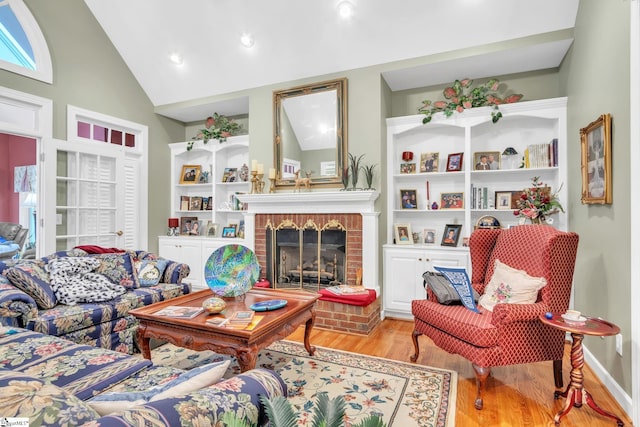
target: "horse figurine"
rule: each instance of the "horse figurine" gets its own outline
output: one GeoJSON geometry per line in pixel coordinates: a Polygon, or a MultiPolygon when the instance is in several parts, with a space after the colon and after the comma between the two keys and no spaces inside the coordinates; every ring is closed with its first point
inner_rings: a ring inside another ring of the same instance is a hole
{"type": "Polygon", "coordinates": [[[307,190],[305,191],[310,191],[310,173],[305,173],[306,177],[300,177],[300,170],[298,170],[294,172],[295,180],[295,185],[294,192],[296,191],[300,192],[301,190],[300,189],[302,185],[307,190]]]}

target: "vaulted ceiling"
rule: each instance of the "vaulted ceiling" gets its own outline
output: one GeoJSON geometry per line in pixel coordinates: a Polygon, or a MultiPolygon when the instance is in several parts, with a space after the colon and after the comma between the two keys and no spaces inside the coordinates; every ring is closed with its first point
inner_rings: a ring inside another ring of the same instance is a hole
{"type": "Polygon", "coordinates": [[[353,6],[353,17],[341,19],[336,8],[342,0],[157,0],[151,2],[124,0],[84,0],[154,105],[165,115],[186,122],[200,120],[213,111],[231,115],[248,112],[247,97],[227,95],[262,86],[382,64],[382,76],[393,91],[446,83],[456,77],[477,78],[558,67],[571,44],[579,0],[348,0],[353,6]],[[250,33],[256,42],[250,49],[240,43],[242,33],[250,33]],[[180,54],[183,62],[178,66],[168,59],[171,53],[180,54]]]}

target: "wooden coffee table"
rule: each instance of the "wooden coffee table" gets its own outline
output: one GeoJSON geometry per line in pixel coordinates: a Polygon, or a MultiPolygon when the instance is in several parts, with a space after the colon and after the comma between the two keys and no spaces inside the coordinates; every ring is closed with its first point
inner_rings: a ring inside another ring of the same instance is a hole
{"type": "Polygon", "coordinates": [[[153,314],[168,306],[202,306],[203,301],[215,295],[208,289],[129,311],[140,321],[138,338],[144,358],[150,359],[151,355],[149,343],[151,338],[169,342],[178,346],[198,351],[211,350],[218,353],[236,356],[242,372],[253,369],[256,363],[258,352],[272,343],[288,336],[300,325],[305,324],[304,345],[310,356],[314,354],[315,348],[308,343],[315,318],[315,302],[322,295],[303,291],[287,291],[253,288],[243,296],[225,299],[227,305],[222,315],[230,316],[234,311],[249,310],[251,305],[258,302],[276,299],[288,300],[286,306],[275,310],[255,313],[264,317],[253,330],[236,329],[218,326],[205,322],[214,316],[204,312],[191,319],[172,318],[153,314]]]}

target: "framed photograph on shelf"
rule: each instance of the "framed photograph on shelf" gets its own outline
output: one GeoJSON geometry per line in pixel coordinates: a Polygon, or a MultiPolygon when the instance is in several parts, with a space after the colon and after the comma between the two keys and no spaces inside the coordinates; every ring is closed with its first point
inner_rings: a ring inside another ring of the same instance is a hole
{"type": "Polygon", "coordinates": [[[191,236],[199,236],[203,234],[202,225],[202,221],[201,221],[197,219],[192,221],[190,230],[187,234],[191,236]]]}
{"type": "Polygon", "coordinates": [[[450,246],[454,247],[457,246],[460,235],[462,224],[446,224],[444,230],[443,237],[441,242],[441,246],[450,246]]]}
{"type": "Polygon", "coordinates": [[[223,227],[222,233],[222,237],[225,238],[235,238],[236,236],[236,227],[234,224],[233,226],[229,226],[223,227]]]}
{"type": "Polygon", "coordinates": [[[410,174],[415,173],[416,169],[416,164],[414,163],[401,163],[400,168],[400,173],[403,174],[410,174]]]}
{"type": "Polygon", "coordinates": [[[434,229],[424,229],[423,232],[423,239],[424,237],[423,243],[427,245],[431,245],[435,244],[436,240],[436,230],[434,229]]]}
{"type": "Polygon", "coordinates": [[[508,210],[515,209],[513,198],[513,193],[515,192],[509,191],[495,191],[495,210],[508,210]]]}
{"type": "Polygon", "coordinates": [[[425,173],[434,172],[438,172],[439,158],[439,152],[427,152],[421,154],[420,161],[420,172],[425,173]]]}
{"type": "Polygon", "coordinates": [[[500,170],[501,153],[498,151],[488,151],[486,152],[474,152],[473,157],[474,170],[478,171],[483,170],[500,170]]]}
{"type": "MultiPolygon", "coordinates": [[[[196,217],[188,216],[190,217],[181,217],[180,220],[180,234],[183,235],[190,235],[193,227],[193,224],[198,222],[198,218],[196,217]]],[[[199,225],[198,228],[199,230],[199,225]]]]}
{"type": "Polygon", "coordinates": [[[581,202],[584,204],[612,204],[612,168],[611,161],[612,153],[611,122],[611,117],[608,113],[602,115],[597,119],[585,127],[580,129],[581,147],[582,191],[581,202]]]}
{"type": "Polygon", "coordinates": [[[190,200],[189,210],[196,211],[202,210],[203,197],[199,196],[192,196],[191,195],[190,200]]]}
{"type": "Polygon", "coordinates": [[[402,245],[412,245],[413,243],[411,228],[409,224],[394,224],[394,230],[395,244],[402,245]]]}
{"type": "Polygon", "coordinates": [[[228,167],[224,169],[222,180],[223,184],[224,183],[236,182],[237,178],[237,168],[228,167]]]}
{"type": "Polygon", "coordinates": [[[449,192],[447,193],[441,193],[440,209],[460,209],[464,208],[464,192],[449,192]]]}
{"type": "Polygon", "coordinates": [[[217,237],[218,224],[213,222],[214,221],[209,220],[207,223],[206,232],[206,236],[209,237],[217,237]]]}
{"type": "Polygon", "coordinates": [[[201,165],[183,165],[180,178],[180,184],[194,184],[198,183],[201,171],[201,165]]]}
{"type": "Polygon", "coordinates": [[[447,167],[446,171],[449,172],[456,171],[460,171],[462,170],[463,160],[463,154],[465,154],[461,152],[459,153],[453,153],[448,155],[447,163],[447,167]]]}
{"type": "Polygon", "coordinates": [[[400,195],[401,205],[402,209],[417,209],[417,189],[400,189],[400,195]]]}
{"type": "Polygon", "coordinates": [[[412,232],[412,237],[414,245],[415,244],[420,244],[421,242],[421,233],[419,232],[412,232]]]}
{"type": "MultiPolygon", "coordinates": [[[[213,208],[213,206],[214,200],[212,196],[207,196],[208,202],[206,206],[205,207],[203,203],[203,209],[206,210],[212,210],[213,208]]],[[[204,203],[204,200],[203,201],[204,203]]]]}

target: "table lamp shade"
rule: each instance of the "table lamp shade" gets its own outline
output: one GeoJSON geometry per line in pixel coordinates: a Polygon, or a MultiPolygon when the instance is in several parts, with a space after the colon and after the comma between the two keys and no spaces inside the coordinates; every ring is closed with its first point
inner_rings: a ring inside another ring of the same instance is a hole
{"type": "Polygon", "coordinates": [[[169,218],[168,221],[168,227],[172,228],[176,228],[179,227],[179,219],[177,218],[169,218]]]}

